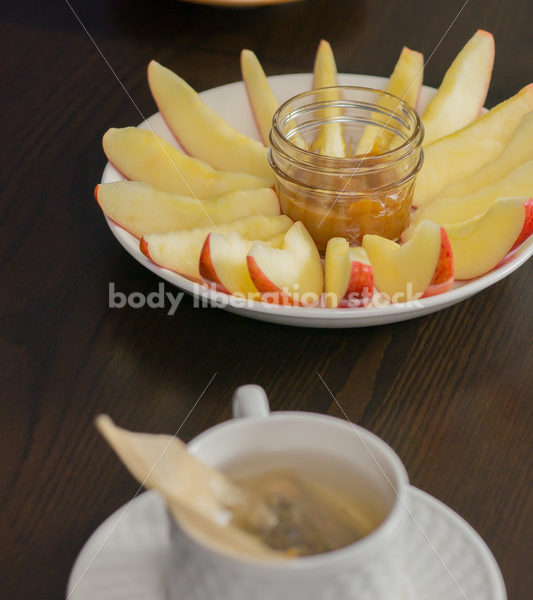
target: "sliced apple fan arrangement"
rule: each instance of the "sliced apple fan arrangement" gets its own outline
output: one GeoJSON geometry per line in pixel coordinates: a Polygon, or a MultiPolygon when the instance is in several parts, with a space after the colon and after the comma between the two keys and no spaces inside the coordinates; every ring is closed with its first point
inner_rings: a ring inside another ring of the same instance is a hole
{"type": "MultiPolygon", "coordinates": [[[[102,141],[106,157],[129,180],[97,185],[95,195],[105,215],[139,239],[141,251],[155,263],[225,293],[278,304],[336,307],[362,307],[375,304],[377,297],[394,302],[446,292],[455,280],[475,279],[496,267],[533,232],[533,111],[533,83],[482,115],[494,58],[494,36],[479,30],[454,59],[438,90],[421,116],[425,130],[424,161],[415,186],[411,223],[402,236],[400,244],[376,235],[365,234],[361,247],[352,248],[344,238],[330,239],[323,264],[315,244],[303,224],[281,214],[267,153],[269,131],[277,103],[260,63],[252,52],[244,49],[241,56],[242,74],[263,144],[236,131],[202,101],[199,95],[176,74],[152,60],[148,68],[149,85],[160,112],[187,155],[150,131],[131,127],[107,130],[102,141]]],[[[423,56],[404,47],[385,90],[415,107],[422,84],[423,56]]],[[[321,41],[314,63],[314,87],[337,85],[337,70],[329,43],[321,41]]],[[[319,146],[324,154],[339,156],[345,150],[340,129],[322,127],[319,146]]],[[[387,150],[387,137],[366,129],[359,143],[358,154],[387,150]]]]}

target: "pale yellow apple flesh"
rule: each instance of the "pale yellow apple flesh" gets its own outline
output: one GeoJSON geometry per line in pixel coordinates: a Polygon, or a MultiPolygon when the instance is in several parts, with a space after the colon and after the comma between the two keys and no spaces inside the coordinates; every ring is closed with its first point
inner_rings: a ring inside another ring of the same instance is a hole
{"type": "MultiPolygon", "coordinates": [[[[255,120],[262,138],[265,145],[268,146],[270,141],[269,136],[272,124],[273,116],[278,107],[278,102],[271,89],[262,67],[255,54],[249,50],[242,50],[241,55],[241,72],[255,120]]],[[[291,136],[291,142],[301,148],[307,149],[307,145],[304,139],[297,135],[291,136]]],[[[294,126],[293,122],[289,119],[289,125],[294,126]]]]}
{"type": "Polygon", "coordinates": [[[208,226],[231,221],[253,215],[275,216],[280,214],[279,202],[275,192],[270,188],[230,192],[214,199],[204,201],[158,190],[146,183],[125,181],[97,185],[95,192],[96,198],[104,213],[115,222],[138,238],[150,233],[161,233],[208,226]]]}
{"type": "MultiPolygon", "coordinates": [[[[329,43],[325,40],[320,41],[315,58],[313,84],[313,89],[338,86],[338,82],[337,69],[333,52],[329,43]]],[[[323,155],[341,158],[345,156],[345,143],[342,132],[342,128],[340,124],[335,122],[322,125],[317,133],[312,145],[312,150],[323,155]]],[[[335,117],[339,115],[339,110],[335,108],[327,108],[322,111],[322,116],[326,119],[335,117]]],[[[322,94],[320,98],[321,101],[335,101],[339,100],[338,94],[333,91],[322,94]]]]}
{"type": "Polygon", "coordinates": [[[436,198],[416,210],[412,219],[415,224],[423,220],[430,220],[440,224],[448,224],[462,222],[484,213],[500,198],[508,197],[530,197],[533,191],[533,159],[520,165],[503,179],[469,194],[453,198],[436,198]]]}
{"type": "Polygon", "coordinates": [[[425,130],[424,145],[448,135],[466,126],[478,117],[485,101],[491,78],[495,51],[493,34],[479,29],[458,54],[447,71],[437,92],[428,105],[422,115],[422,120],[425,130]]]}
{"type": "Polygon", "coordinates": [[[249,100],[262,139],[265,145],[269,146],[269,135],[272,124],[272,118],[279,105],[271,89],[262,67],[255,54],[251,50],[244,49],[241,53],[241,69],[242,77],[246,87],[249,100]]]}
{"type": "MultiPolygon", "coordinates": [[[[385,91],[403,100],[409,105],[415,108],[417,104],[423,80],[424,60],[422,53],[404,47],[386,86],[385,91]]],[[[376,154],[389,150],[395,137],[390,131],[381,127],[367,125],[364,130],[356,150],[357,155],[376,154]]],[[[398,102],[390,98],[381,98],[378,102],[378,106],[394,111],[398,108],[398,102]]]]}
{"type": "Polygon", "coordinates": [[[282,249],[273,248],[269,245],[259,242],[253,244],[247,258],[249,272],[254,284],[261,294],[262,301],[276,304],[303,305],[313,304],[319,301],[323,290],[324,278],[322,263],[314,241],[301,222],[297,222],[286,232],[282,249]]]}
{"type": "Polygon", "coordinates": [[[497,157],[484,165],[477,171],[467,178],[447,186],[435,197],[450,198],[462,196],[476,191],[483,187],[496,183],[507,176],[523,163],[533,160],[533,112],[528,112],[521,120],[508,143],[497,157]]]}
{"type": "Polygon", "coordinates": [[[223,293],[240,295],[247,299],[256,299],[260,296],[249,274],[246,257],[254,241],[243,238],[240,234],[234,232],[226,236],[221,234],[211,233],[207,236],[202,249],[199,261],[199,272],[204,281],[223,293]]]}
{"type": "Polygon", "coordinates": [[[501,103],[465,127],[424,147],[424,163],[417,177],[413,200],[414,206],[420,206],[435,197],[445,186],[469,176],[485,164],[498,156],[509,141],[523,116],[533,109],[533,83],[524,88],[514,96],[501,103]]]}
{"type": "Polygon", "coordinates": [[[385,295],[394,303],[410,301],[447,290],[453,284],[453,259],[446,233],[440,226],[429,221],[424,221],[416,229],[412,238],[401,246],[390,240],[376,235],[366,234],[363,239],[363,244],[372,265],[375,285],[378,290],[385,295]]]}
{"type": "Polygon", "coordinates": [[[361,247],[350,248],[346,238],[336,237],[329,240],[326,250],[325,261],[325,301],[328,308],[356,306],[365,306],[373,296],[373,281],[372,268],[366,251],[361,247]]]}
{"type": "Polygon", "coordinates": [[[521,236],[524,238],[531,234],[533,227],[533,202],[519,199],[500,199],[484,214],[465,222],[452,225],[445,225],[452,249],[454,260],[456,278],[461,280],[474,278],[483,275],[497,266],[514,246],[521,235],[527,222],[528,230],[521,236]]]}
{"type": "Polygon", "coordinates": [[[274,177],[267,158],[267,149],[259,142],[244,135],[233,128],[201,99],[197,92],[175,73],[152,60],[148,68],[148,77],[150,89],[160,111],[169,127],[185,150],[193,156],[202,160],[218,170],[244,172],[269,180],[273,185],[274,177]]]}
{"type": "MultiPolygon", "coordinates": [[[[244,238],[237,231],[226,235],[218,233],[210,233],[204,243],[199,262],[199,270],[202,277],[207,283],[219,291],[229,294],[233,294],[251,300],[258,300],[260,295],[249,274],[247,263],[247,255],[254,241],[244,238]]],[[[283,244],[284,234],[269,239],[266,243],[276,248],[280,248],[283,244]]]]}
{"type": "Polygon", "coordinates": [[[228,192],[243,189],[254,189],[271,186],[271,180],[257,177],[245,173],[217,171],[207,164],[185,154],[151,131],[133,127],[119,128],[110,128],[103,137],[103,148],[108,159],[127,179],[145,182],[160,190],[205,199],[212,198],[228,192]]]}
{"type": "Polygon", "coordinates": [[[141,239],[140,248],[142,252],[158,265],[194,279],[200,279],[199,266],[199,260],[203,245],[208,234],[214,232],[226,235],[235,232],[240,233],[243,237],[254,240],[267,240],[279,234],[287,231],[292,224],[291,220],[285,215],[270,217],[259,215],[255,215],[220,225],[159,234],[148,234],[141,239]]]}

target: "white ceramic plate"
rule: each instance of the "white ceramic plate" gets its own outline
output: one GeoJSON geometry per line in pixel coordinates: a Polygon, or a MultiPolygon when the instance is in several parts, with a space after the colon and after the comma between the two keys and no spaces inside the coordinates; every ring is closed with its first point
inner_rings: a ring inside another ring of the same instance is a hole
{"type": "MultiPolygon", "coordinates": [[[[336,309],[279,306],[257,302],[249,302],[211,290],[171,271],[154,264],[140,252],[138,240],[123,229],[108,219],[109,227],[120,243],[136,260],[162,278],[197,298],[200,306],[212,304],[247,317],[294,326],[332,328],[346,328],[370,326],[402,321],[435,312],[457,303],[481,291],[507,276],[528,260],[533,253],[533,237],[524,243],[505,264],[485,275],[469,282],[455,282],[451,290],[442,294],[408,303],[373,307],[336,309]]],[[[235,128],[248,135],[259,138],[243,82],[237,82],[208,90],[201,93],[203,100],[229,122],[235,128]]],[[[311,88],[312,74],[295,74],[270,77],[269,81],[274,92],[280,102],[311,88]]],[[[382,89],[386,86],[388,80],[382,77],[340,74],[338,82],[342,85],[356,85],[382,89]]],[[[150,128],[176,147],[177,143],[160,114],[156,113],[139,127],[146,129],[150,128]]],[[[102,184],[124,179],[116,169],[108,163],[103,173],[102,184]]],[[[424,86],[421,93],[419,109],[423,109],[435,92],[434,88],[424,86]]]]}
{"type": "MultiPolygon", "coordinates": [[[[84,546],[75,563],[68,582],[67,600],[165,600],[167,569],[179,569],[179,565],[170,565],[169,558],[171,554],[168,517],[163,502],[155,492],[146,492],[114,513],[100,525],[84,546]]],[[[413,516],[407,538],[406,553],[408,600],[506,600],[506,593],[504,583],[496,561],[487,546],[475,531],[451,509],[426,493],[411,486],[408,497],[409,510],[413,516]]]]}

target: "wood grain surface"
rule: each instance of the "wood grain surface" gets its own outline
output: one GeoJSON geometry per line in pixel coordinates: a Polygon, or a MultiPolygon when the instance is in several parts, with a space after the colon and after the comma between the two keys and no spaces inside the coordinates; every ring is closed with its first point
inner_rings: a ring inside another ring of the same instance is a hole
{"type": "Polygon", "coordinates": [[[254,9],[228,10],[174,1],[71,0],[86,32],[65,1],[50,2],[4,3],[0,25],[3,123],[0,281],[1,425],[0,597],[20,600],[64,598],[68,573],[83,543],[102,520],[131,497],[137,487],[93,428],[93,417],[104,410],[125,427],[156,432],[175,432],[213,375],[217,375],[180,431],[185,441],[230,416],[229,400],[235,387],[248,382],[265,386],[274,409],[298,409],[339,415],[339,410],[316,374],[322,375],[350,419],[383,437],[405,461],[412,483],[447,503],[477,529],[498,558],[511,600],[526,600],[533,586],[530,564],[533,514],[532,505],[533,358],[532,341],[533,260],[503,281],[467,301],[436,314],[395,325],[347,331],[286,328],[245,319],[216,309],[196,309],[188,296],[172,318],[162,309],[109,309],[108,283],[124,293],[157,291],[158,279],[134,261],[114,240],[91,194],[105,164],[100,138],[108,127],[136,124],[141,119],[118,79],[145,115],[156,111],[144,75],[152,57],[172,68],[199,90],[240,79],[239,52],[245,46],[257,52],[268,74],[310,71],[319,38],[331,41],[340,71],[388,76],[403,45],[425,52],[427,62],[425,83],[437,86],[450,60],[478,27],[495,33],[497,52],[488,106],[512,94],[532,80],[533,20],[530,0],[470,0],[454,22],[464,0],[442,2],[367,0],[314,0],[254,9]]]}

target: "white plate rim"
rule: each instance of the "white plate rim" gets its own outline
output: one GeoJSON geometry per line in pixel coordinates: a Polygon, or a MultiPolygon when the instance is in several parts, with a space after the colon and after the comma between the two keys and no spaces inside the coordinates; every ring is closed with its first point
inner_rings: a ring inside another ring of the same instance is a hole
{"type": "MultiPolygon", "coordinates": [[[[291,325],[313,327],[362,327],[402,321],[438,311],[467,299],[508,276],[526,262],[533,254],[533,235],[521,245],[501,266],[478,278],[464,282],[454,282],[454,287],[447,292],[412,302],[375,307],[333,309],[318,307],[285,306],[259,302],[245,302],[240,299],[206,287],[154,263],[140,252],[137,239],[110,219],[105,217],[109,227],[120,244],[140,263],[158,276],[200,300],[203,304],[213,305],[248,317],[291,325]]],[[[339,73],[339,83],[343,85],[360,85],[379,88],[386,87],[389,78],[369,75],[339,73]]],[[[235,93],[239,88],[241,94],[246,94],[243,82],[237,81],[200,92],[201,97],[216,108],[216,103],[212,99],[215,95],[235,93]]],[[[310,82],[312,77],[311,73],[300,73],[272,76],[267,78],[275,92],[277,88],[287,88],[293,81],[310,82]]],[[[101,184],[124,179],[108,161],[102,175],[101,184]]],[[[142,128],[166,127],[160,113],[155,113],[138,126],[142,128]]],[[[426,103],[436,91],[435,87],[423,86],[422,95],[426,103]]],[[[242,131],[258,138],[258,132],[242,131]]],[[[175,140],[167,137],[167,141],[172,141],[176,145],[175,140]]]]}

